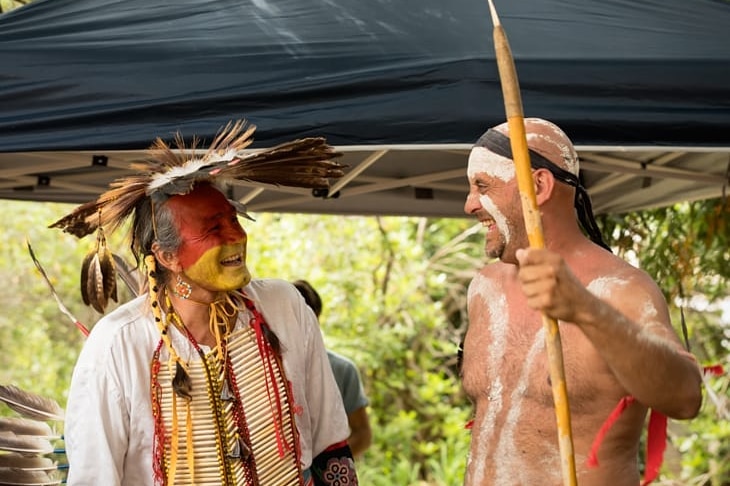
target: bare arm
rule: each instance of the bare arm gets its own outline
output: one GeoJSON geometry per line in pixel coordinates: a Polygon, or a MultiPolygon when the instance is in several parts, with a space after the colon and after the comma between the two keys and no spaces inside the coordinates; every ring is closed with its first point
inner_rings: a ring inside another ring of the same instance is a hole
{"type": "Polygon", "coordinates": [[[348,420],[351,431],[351,433],[348,439],[348,443],[352,451],[353,456],[356,458],[362,455],[370,446],[372,438],[372,432],[366,407],[362,407],[355,410],[348,415],[348,420]]]}
{"type": "Polygon", "coordinates": [[[684,350],[670,323],[667,306],[658,288],[647,276],[637,271],[628,276],[621,285],[612,286],[609,294],[599,298],[581,283],[558,254],[545,250],[520,250],[517,256],[520,263],[519,277],[529,305],[555,319],[576,324],[588,338],[628,393],[645,405],[676,419],[693,418],[701,405],[701,376],[696,361],[684,350]]]}

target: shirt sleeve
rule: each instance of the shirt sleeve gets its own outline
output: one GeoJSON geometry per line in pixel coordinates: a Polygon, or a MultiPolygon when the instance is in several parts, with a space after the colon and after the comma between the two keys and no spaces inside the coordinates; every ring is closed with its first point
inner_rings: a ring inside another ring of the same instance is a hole
{"type": "Polygon", "coordinates": [[[369,401],[365,393],[358,368],[352,360],[328,349],[327,353],[334,376],[341,394],[345,409],[348,416],[355,411],[368,405],[369,401]]]}
{"type": "Polygon", "coordinates": [[[125,456],[127,449],[129,426],[128,416],[120,390],[120,382],[114,377],[112,362],[113,353],[108,345],[109,341],[92,333],[85,345],[74,369],[67,403],[64,436],[67,457],[69,464],[67,484],[74,486],[116,486],[122,483],[125,456]]]}
{"type": "Polygon", "coordinates": [[[346,440],[350,432],[344,405],[327,356],[320,328],[315,316],[305,304],[300,313],[307,336],[307,349],[306,384],[307,404],[311,426],[312,440],[312,456],[315,457],[332,445],[346,440]]]}

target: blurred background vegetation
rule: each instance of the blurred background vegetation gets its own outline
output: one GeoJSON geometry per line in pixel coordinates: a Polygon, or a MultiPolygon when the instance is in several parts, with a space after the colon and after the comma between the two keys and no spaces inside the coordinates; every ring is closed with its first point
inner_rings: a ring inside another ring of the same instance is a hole
{"type": "MultiPolygon", "coordinates": [[[[327,346],[351,358],[359,365],[369,399],[375,442],[358,464],[359,481],[366,486],[449,486],[462,484],[470,434],[464,427],[471,415],[471,405],[461,390],[456,365],[457,346],[466,327],[465,301],[466,286],[478,267],[484,264],[482,231],[469,219],[388,218],[268,214],[255,214],[256,222],[242,222],[249,234],[249,264],[254,276],[309,280],[323,296],[322,328],[327,346]]],[[[60,311],[30,257],[25,243],[29,240],[67,308],[90,328],[100,316],[82,304],[78,290],[80,262],[95,242],[91,236],[81,241],[46,226],[68,212],[72,206],[58,204],[2,201],[4,218],[0,222],[4,243],[0,250],[0,277],[5,284],[0,296],[0,384],[11,384],[65,402],[73,365],[85,338],[60,311]]],[[[600,217],[599,223],[618,254],[647,270],[660,283],[671,306],[677,333],[687,335],[691,349],[703,364],[722,364],[730,370],[730,316],[722,317],[722,301],[727,305],[730,269],[728,216],[730,206],[727,200],[708,200],[649,211],[600,217]]],[[[730,416],[728,404],[730,380],[727,374],[707,380],[705,404],[697,420],[670,423],[670,446],[659,485],[730,485],[730,416]]],[[[117,234],[109,242],[115,252],[131,260],[126,241],[117,234]]],[[[6,407],[0,405],[0,414],[13,415],[6,407]]],[[[120,302],[132,295],[121,291],[120,302]]]]}

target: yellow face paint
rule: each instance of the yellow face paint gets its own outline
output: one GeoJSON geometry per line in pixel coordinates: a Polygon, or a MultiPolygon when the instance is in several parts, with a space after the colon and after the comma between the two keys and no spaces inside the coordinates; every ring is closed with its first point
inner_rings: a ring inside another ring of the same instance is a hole
{"type": "Polygon", "coordinates": [[[228,291],[243,287],[252,279],[246,265],[246,251],[247,235],[238,221],[237,213],[221,192],[211,186],[205,185],[197,187],[189,194],[174,196],[167,203],[173,212],[182,241],[177,253],[185,275],[191,283],[210,291],[228,291]]]}
{"type": "Polygon", "coordinates": [[[242,243],[234,245],[223,245],[211,248],[204,252],[195,263],[189,266],[184,272],[189,280],[208,290],[217,291],[228,291],[238,289],[249,283],[251,279],[251,275],[245,264],[245,237],[242,243]]]}

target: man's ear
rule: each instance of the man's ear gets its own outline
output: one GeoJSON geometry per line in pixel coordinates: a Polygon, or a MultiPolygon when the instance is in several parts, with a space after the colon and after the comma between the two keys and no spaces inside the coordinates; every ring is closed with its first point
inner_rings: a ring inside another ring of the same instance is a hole
{"type": "Polygon", "coordinates": [[[549,200],[552,197],[555,186],[555,179],[553,174],[547,169],[540,168],[533,171],[533,178],[535,189],[535,193],[538,206],[549,200]]]}
{"type": "Polygon", "coordinates": [[[163,266],[170,271],[174,273],[179,273],[182,271],[182,267],[177,256],[176,252],[167,251],[163,251],[160,247],[158,243],[153,243],[151,249],[158,263],[163,266]]]}

